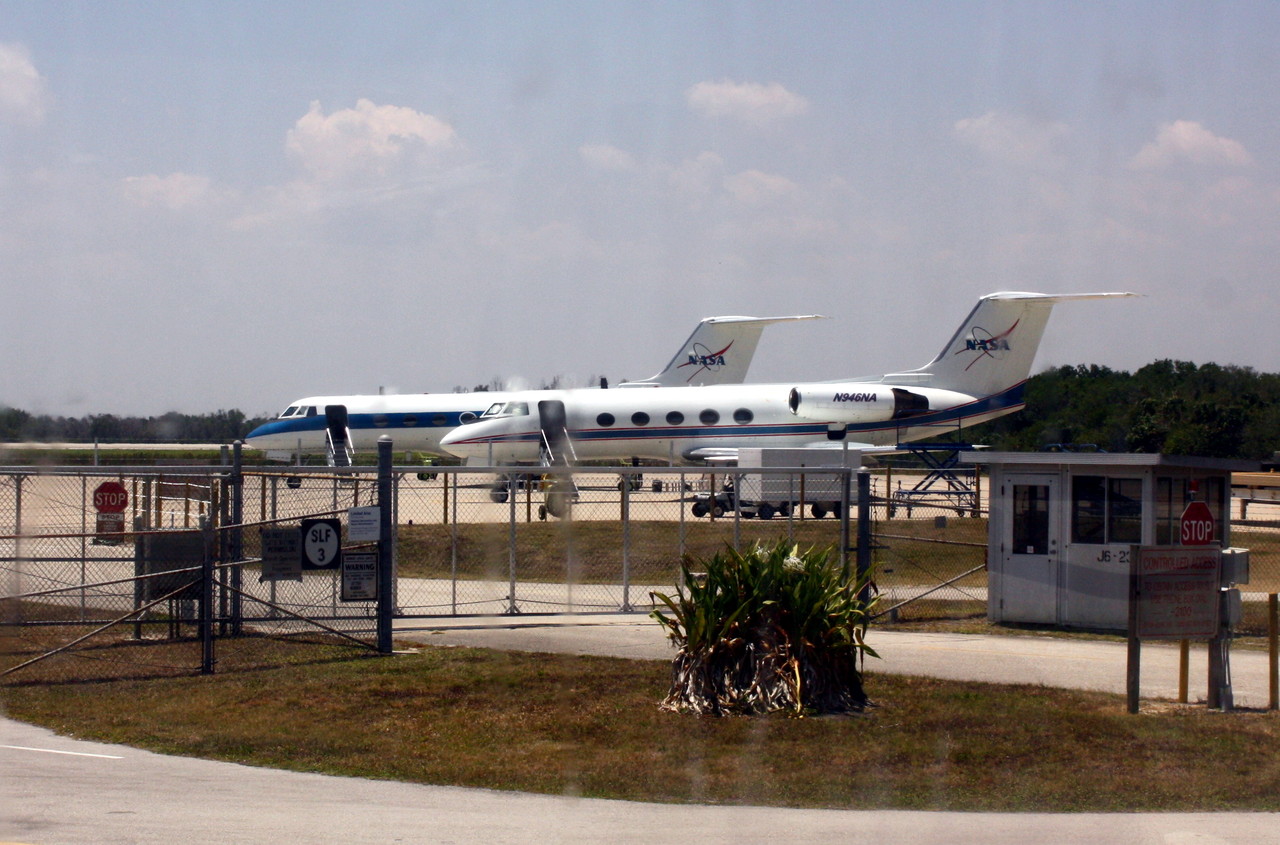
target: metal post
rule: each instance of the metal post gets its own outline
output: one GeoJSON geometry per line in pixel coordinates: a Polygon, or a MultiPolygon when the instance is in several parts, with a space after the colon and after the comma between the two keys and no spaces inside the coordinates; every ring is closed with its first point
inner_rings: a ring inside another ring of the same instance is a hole
{"type": "MultiPolygon", "coordinates": [[[[145,541],[145,536],[141,533],[145,526],[145,518],[136,514],[131,521],[135,533],[134,538],[134,554],[133,559],[134,567],[133,598],[135,611],[142,606],[144,599],[144,583],[142,579],[144,573],[144,564],[143,545],[145,541]]],[[[134,640],[142,640],[142,614],[134,614],[134,640]]]]}
{"type": "Polygon", "coordinates": [[[739,473],[734,475],[733,480],[733,497],[734,513],[733,547],[736,552],[741,552],[741,503],[742,475],[739,473]]]}
{"type": "Polygon", "coordinates": [[[686,551],[685,495],[686,493],[686,476],[682,471],[678,477],[678,486],[677,498],[679,514],[679,556],[682,561],[686,551]]]}
{"type": "Polygon", "coordinates": [[[1184,704],[1188,702],[1189,694],[1189,666],[1190,640],[1184,639],[1179,642],[1179,673],[1178,702],[1184,704]]]}
{"type": "Polygon", "coordinates": [[[858,518],[857,577],[862,586],[858,597],[864,604],[870,601],[870,579],[869,575],[872,563],[872,533],[870,479],[870,471],[864,467],[857,471],[857,481],[858,499],[857,504],[858,518]]]}
{"type": "Polygon", "coordinates": [[[1269,660],[1269,708],[1273,710],[1280,709],[1280,619],[1278,619],[1278,597],[1276,593],[1271,593],[1268,598],[1269,660]]]}
{"type": "Polygon", "coordinates": [[[213,609],[214,559],[213,545],[214,541],[214,532],[208,518],[201,521],[201,530],[203,542],[201,581],[201,598],[199,604],[199,624],[202,648],[201,674],[212,674],[214,670],[214,646],[213,629],[214,613],[213,609]]]}
{"type": "Polygon", "coordinates": [[[458,569],[458,548],[459,544],[457,510],[459,472],[450,472],[446,477],[446,490],[450,483],[453,487],[453,494],[451,502],[450,537],[450,573],[451,595],[451,615],[457,615],[458,569]]]}
{"type": "Polygon", "coordinates": [[[377,582],[378,586],[377,619],[377,649],[380,654],[391,654],[393,650],[392,635],[392,621],[394,605],[394,582],[393,559],[394,543],[392,535],[392,440],[384,434],[378,441],[378,489],[379,525],[377,582]]]}
{"type": "Polygon", "coordinates": [[[81,475],[81,510],[80,561],[80,618],[83,622],[87,617],[87,593],[84,586],[87,582],[87,518],[88,508],[87,477],[81,475]]]}
{"type": "Polygon", "coordinates": [[[1139,601],[1138,547],[1134,546],[1131,552],[1128,593],[1128,620],[1126,674],[1126,693],[1127,713],[1138,714],[1140,707],[1141,648],[1138,633],[1139,601]]]}
{"type": "Polygon", "coordinates": [[[630,497],[631,477],[624,474],[621,477],[621,509],[622,531],[622,574],[623,598],[620,610],[625,613],[633,610],[629,600],[630,580],[630,562],[629,558],[630,548],[630,497]]]}
{"type": "Polygon", "coordinates": [[[233,456],[231,482],[231,524],[228,540],[229,561],[232,565],[229,576],[232,589],[231,600],[231,627],[233,636],[240,636],[243,628],[242,572],[243,546],[243,483],[242,442],[237,440],[233,442],[233,456]]]}
{"type": "Polygon", "coordinates": [[[509,473],[508,479],[509,531],[509,583],[508,606],[504,613],[509,614],[515,614],[519,612],[516,606],[516,553],[517,533],[516,529],[517,521],[516,501],[518,489],[516,473],[509,473]]]}
{"type": "Polygon", "coordinates": [[[842,581],[847,583],[850,575],[850,567],[849,554],[851,547],[851,532],[850,523],[853,518],[851,489],[852,483],[851,472],[847,465],[843,469],[841,481],[841,523],[840,556],[842,581]]]}

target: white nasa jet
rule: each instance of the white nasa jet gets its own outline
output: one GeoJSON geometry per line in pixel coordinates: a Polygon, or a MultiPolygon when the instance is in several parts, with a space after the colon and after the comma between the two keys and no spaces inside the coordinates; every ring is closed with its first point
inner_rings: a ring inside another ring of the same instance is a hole
{"type": "Polygon", "coordinates": [[[832,382],[674,387],[643,391],[564,390],[511,396],[477,420],[457,428],[441,440],[443,448],[473,464],[496,466],[515,464],[570,464],[583,460],[644,458],[675,464],[735,460],[743,447],[829,447],[891,451],[901,443],[941,436],[1024,408],[1024,387],[1052,307],[1059,302],[1134,296],[1129,293],[1046,294],[1003,291],[982,297],[936,359],[919,369],[872,378],[832,382]]]}
{"type": "MultiPolygon", "coordinates": [[[[374,450],[381,436],[390,435],[397,451],[416,451],[442,455],[441,438],[460,425],[486,414],[486,409],[504,407],[515,392],[474,392],[464,393],[312,396],[293,401],[278,418],[257,427],[246,436],[246,446],[267,451],[269,458],[287,460],[300,453],[327,453],[332,464],[347,465],[352,451],[374,450]]],[[[820,314],[764,318],[737,316],[712,317],[702,320],[664,369],[652,378],[618,385],[627,388],[650,388],[741,383],[750,365],[764,327],[776,323],[820,318],[820,314]]],[[[536,395],[544,391],[519,391],[520,396],[536,395]]]]}

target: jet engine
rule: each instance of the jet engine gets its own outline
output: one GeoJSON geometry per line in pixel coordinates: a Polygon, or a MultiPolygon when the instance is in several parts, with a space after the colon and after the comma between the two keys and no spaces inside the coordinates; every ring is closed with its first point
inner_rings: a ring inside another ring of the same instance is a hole
{"type": "Polygon", "coordinates": [[[788,397],[788,405],[793,414],[807,419],[848,423],[878,422],[904,419],[933,411],[945,409],[974,401],[973,397],[952,391],[932,388],[915,388],[911,390],[874,383],[824,383],[791,388],[788,397]]]}

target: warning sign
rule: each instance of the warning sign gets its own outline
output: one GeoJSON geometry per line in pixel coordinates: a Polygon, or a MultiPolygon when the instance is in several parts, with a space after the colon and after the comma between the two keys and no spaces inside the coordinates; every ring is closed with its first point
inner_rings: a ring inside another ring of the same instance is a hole
{"type": "Polygon", "coordinates": [[[94,544],[111,545],[122,543],[124,539],[125,514],[118,512],[100,512],[96,515],[94,544]]]}
{"type": "Polygon", "coordinates": [[[261,528],[262,556],[260,583],[287,580],[302,581],[302,564],[300,555],[301,543],[301,531],[297,526],[281,528],[261,528]]]}
{"type": "Polygon", "coordinates": [[[378,556],[376,552],[348,552],[343,555],[342,566],[342,579],[341,600],[345,602],[364,601],[376,601],[378,597],[377,568],[378,556]]]}

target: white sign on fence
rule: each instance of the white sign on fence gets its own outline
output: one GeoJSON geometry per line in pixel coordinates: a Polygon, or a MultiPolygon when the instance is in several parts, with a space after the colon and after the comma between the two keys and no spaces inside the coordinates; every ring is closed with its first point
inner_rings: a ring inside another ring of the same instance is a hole
{"type": "Polygon", "coordinates": [[[378,557],[377,552],[347,552],[344,556],[342,564],[342,577],[341,600],[345,602],[364,601],[376,601],[378,597],[377,571],[378,557]]]}
{"type": "Polygon", "coordinates": [[[380,508],[375,506],[348,508],[348,542],[356,543],[377,542],[381,539],[380,530],[380,508]]]}

